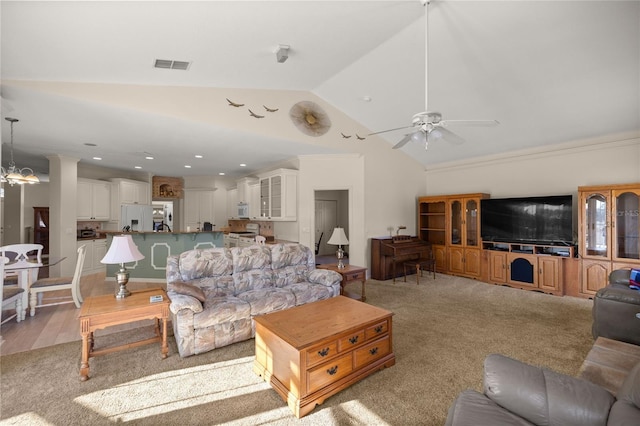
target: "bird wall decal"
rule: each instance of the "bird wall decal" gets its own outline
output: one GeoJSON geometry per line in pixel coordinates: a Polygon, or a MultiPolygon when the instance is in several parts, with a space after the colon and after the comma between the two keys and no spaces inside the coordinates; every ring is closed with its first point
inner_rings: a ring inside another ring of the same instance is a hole
{"type": "Polygon", "coordinates": [[[227,98],[226,99],[230,106],[237,107],[241,107],[245,105],[243,104],[236,103],[232,101],[227,98]]]}
{"type": "Polygon", "coordinates": [[[255,113],[250,109],[248,109],[249,112],[252,117],[257,118],[264,118],[264,115],[259,115],[255,113]]]}
{"type": "Polygon", "coordinates": [[[346,135],[343,133],[341,133],[342,137],[346,139],[350,138],[352,136],[350,135],[346,135]]]}
{"type": "Polygon", "coordinates": [[[264,105],[263,104],[264,109],[268,112],[275,112],[279,110],[278,108],[275,109],[269,108],[264,105]]]}
{"type": "Polygon", "coordinates": [[[363,137],[362,137],[357,134],[356,135],[356,136],[358,140],[363,140],[367,138],[363,137]]]}

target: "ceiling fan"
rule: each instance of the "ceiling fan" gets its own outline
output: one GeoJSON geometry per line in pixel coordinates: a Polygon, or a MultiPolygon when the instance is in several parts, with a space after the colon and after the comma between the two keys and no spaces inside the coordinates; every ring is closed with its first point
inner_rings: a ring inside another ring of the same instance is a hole
{"type": "Polygon", "coordinates": [[[460,144],[464,142],[464,139],[446,128],[451,124],[469,126],[495,126],[500,123],[496,120],[442,120],[442,113],[428,110],[428,10],[429,0],[419,0],[421,4],[425,7],[425,99],[426,111],[418,113],[413,116],[411,125],[371,133],[368,135],[373,135],[405,129],[414,129],[408,133],[397,143],[393,147],[394,150],[402,147],[410,141],[423,143],[427,150],[429,142],[442,139],[453,144],[460,144]]]}

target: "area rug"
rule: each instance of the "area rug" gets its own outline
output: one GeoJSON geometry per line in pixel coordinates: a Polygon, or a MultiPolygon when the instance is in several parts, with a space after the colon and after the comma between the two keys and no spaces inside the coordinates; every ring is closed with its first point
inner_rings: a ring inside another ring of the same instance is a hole
{"type": "MultiPolygon", "coordinates": [[[[174,340],[170,338],[169,358],[161,361],[159,344],[144,346],[91,359],[90,381],[79,382],[80,342],[68,343],[0,358],[1,400],[0,424],[33,425],[106,425],[116,423],[139,425],[257,425],[443,425],[451,401],[464,388],[482,389],[482,362],[488,353],[498,353],[571,375],[576,375],[593,342],[590,332],[592,301],[519,290],[452,276],[438,274],[436,279],[423,277],[419,282],[367,281],[367,302],[393,311],[393,346],[396,357],[396,366],[379,371],[331,397],[302,419],[296,419],[278,395],[252,371],[254,349],[252,340],[183,359],[178,356],[174,340]]],[[[150,326],[97,337],[96,345],[110,345],[136,339],[151,332],[150,326]]]]}

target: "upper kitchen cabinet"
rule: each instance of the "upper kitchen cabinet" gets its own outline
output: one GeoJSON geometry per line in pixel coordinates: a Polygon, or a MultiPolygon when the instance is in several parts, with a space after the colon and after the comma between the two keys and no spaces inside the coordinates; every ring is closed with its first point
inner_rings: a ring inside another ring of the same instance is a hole
{"type": "Polygon", "coordinates": [[[233,189],[227,190],[227,219],[239,219],[238,210],[238,192],[237,187],[233,189]]]}
{"type": "Polygon", "coordinates": [[[149,183],[121,178],[110,179],[111,185],[111,222],[118,222],[118,226],[121,226],[120,222],[121,208],[121,204],[132,204],[151,205],[151,187],[149,183]]]}
{"type": "Polygon", "coordinates": [[[264,220],[285,221],[297,221],[297,181],[298,173],[296,170],[284,169],[278,169],[260,176],[260,218],[264,220]]]}
{"type": "Polygon", "coordinates": [[[77,220],[93,220],[106,221],[110,219],[110,204],[111,192],[110,183],[104,181],[85,179],[78,179],[77,186],[77,220]]]}
{"type": "Polygon", "coordinates": [[[251,186],[256,184],[259,182],[257,178],[245,177],[237,181],[237,203],[241,203],[250,204],[252,200],[251,199],[251,186]]]}
{"type": "Polygon", "coordinates": [[[249,215],[251,219],[259,219],[261,214],[260,197],[261,187],[260,182],[261,181],[257,180],[249,186],[249,215]]]}

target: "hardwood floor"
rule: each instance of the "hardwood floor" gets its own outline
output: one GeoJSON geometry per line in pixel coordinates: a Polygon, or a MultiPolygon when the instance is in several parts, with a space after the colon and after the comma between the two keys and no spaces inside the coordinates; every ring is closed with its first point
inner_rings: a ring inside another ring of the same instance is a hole
{"type": "MultiPolygon", "coordinates": [[[[38,308],[34,316],[30,316],[28,310],[25,320],[20,323],[16,322],[15,318],[1,325],[0,332],[0,355],[6,355],[73,341],[81,341],[78,317],[79,311],[72,302],[60,305],[38,308]]],[[[81,281],[81,292],[84,297],[115,293],[115,284],[114,280],[106,281],[104,273],[84,276],[81,281]]],[[[127,288],[131,290],[158,287],[166,288],[166,282],[129,282],[127,288]]],[[[138,322],[97,331],[96,335],[103,335],[141,326],[146,322],[138,322]]],[[[70,291],[45,293],[44,302],[57,302],[53,298],[68,295],[70,291]]],[[[3,318],[12,315],[14,311],[8,310],[3,312],[3,318]]]]}

